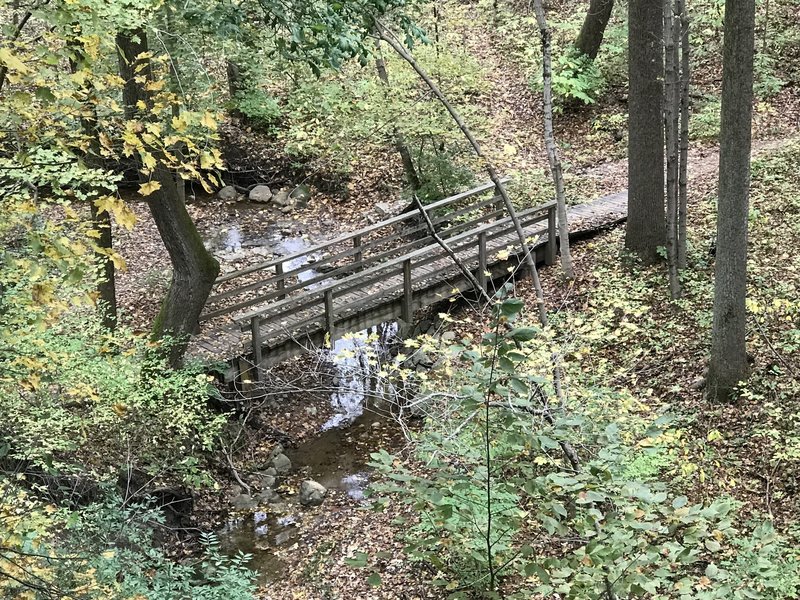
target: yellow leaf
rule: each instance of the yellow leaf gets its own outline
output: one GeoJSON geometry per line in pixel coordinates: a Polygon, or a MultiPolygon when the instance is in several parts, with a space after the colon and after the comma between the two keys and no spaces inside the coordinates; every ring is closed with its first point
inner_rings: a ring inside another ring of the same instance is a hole
{"type": "Polygon", "coordinates": [[[147,196],[160,189],[162,185],[157,181],[150,181],[139,186],[139,193],[143,196],[147,196]]]}
{"type": "Polygon", "coordinates": [[[30,69],[20,60],[15,56],[6,48],[0,48],[0,62],[4,64],[9,70],[16,71],[23,74],[30,72],[30,69]]]}
{"type": "Polygon", "coordinates": [[[217,130],[217,123],[212,113],[207,111],[204,114],[201,120],[201,124],[207,128],[213,131],[217,130]]]}
{"type": "Polygon", "coordinates": [[[115,269],[123,271],[126,269],[126,263],[123,257],[119,253],[113,252],[109,255],[109,259],[113,262],[115,269]]]}
{"type": "Polygon", "coordinates": [[[150,153],[144,150],[140,150],[140,155],[144,166],[148,171],[152,171],[156,166],[157,162],[154,156],[150,153]]]}

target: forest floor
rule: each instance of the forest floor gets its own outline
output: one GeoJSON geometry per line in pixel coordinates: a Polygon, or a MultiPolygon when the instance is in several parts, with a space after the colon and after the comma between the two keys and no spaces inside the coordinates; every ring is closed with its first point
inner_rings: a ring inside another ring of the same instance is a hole
{"type": "MultiPolygon", "coordinates": [[[[685,464],[693,465],[689,472],[675,474],[698,500],[727,493],[744,502],[750,514],[766,513],[785,525],[796,517],[800,446],[793,417],[800,409],[787,399],[800,397],[796,370],[800,357],[788,331],[798,327],[797,315],[768,311],[774,300],[792,300],[791,291],[800,289],[798,258],[785,250],[800,243],[800,233],[787,219],[800,217],[776,203],[786,193],[800,194],[800,183],[795,179],[770,195],[768,180],[754,198],[752,270],[758,274],[754,299],[764,310],[753,318],[750,343],[754,356],[755,387],[752,396],[733,406],[709,406],[703,399],[701,384],[707,350],[710,281],[712,272],[713,203],[717,180],[718,153],[712,138],[692,141],[689,166],[692,221],[692,266],[685,300],[677,304],[667,301],[665,272],[659,267],[632,274],[619,261],[624,226],[577,244],[572,248],[578,280],[566,285],[557,266],[541,269],[548,307],[556,321],[597,316],[597,302],[618,296],[623,304],[648,307],[635,324],[658,341],[648,346],[638,338],[591,348],[615,369],[609,384],[618,389],[646,390],[644,399],[654,412],[667,406],[685,419],[685,464]],[[779,290],[769,287],[779,280],[784,282],[779,290]]],[[[320,508],[309,509],[293,542],[272,551],[284,566],[260,591],[262,600],[363,598],[408,600],[441,598],[446,595],[426,583],[436,574],[404,554],[405,540],[393,521],[409,509],[395,502],[379,513],[337,492],[320,508]],[[380,552],[370,565],[382,578],[380,589],[366,581],[370,571],[351,566],[358,552],[380,552]]],[[[354,174],[351,184],[340,190],[314,190],[310,206],[286,216],[249,202],[226,202],[198,193],[189,210],[208,245],[223,258],[223,269],[229,271],[266,258],[263,254],[233,256],[224,252],[226,236],[235,228],[245,241],[273,234],[317,243],[379,219],[376,202],[403,205],[398,160],[388,151],[361,161],[372,168],[354,174]]],[[[450,6],[455,12],[464,48],[484,66],[489,90],[476,99],[490,125],[482,140],[502,171],[540,186],[543,197],[549,197],[540,121],[541,102],[529,83],[532,74],[510,59],[499,33],[469,12],[472,5],[450,6]]],[[[602,116],[624,114],[626,97],[614,88],[597,105],[576,108],[557,117],[556,128],[567,172],[567,193],[572,203],[623,190],[627,184],[624,132],[596,127],[602,116]]],[[[280,380],[272,401],[264,404],[241,459],[249,465],[263,462],[276,442],[300,445],[314,437],[331,414],[329,381],[309,374],[311,361],[292,361],[274,373],[280,380]]],[[[116,279],[124,319],[136,329],[147,330],[169,281],[169,265],[144,199],[131,198],[138,221],[133,231],[115,230],[116,245],[130,266],[116,279]]],[[[790,86],[756,108],[754,154],[765,158],[794,145],[800,121],[800,90],[790,86]]],[[[369,431],[356,431],[344,442],[363,446],[360,453],[385,443],[401,455],[406,444],[386,422],[369,431]]],[[[202,497],[198,511],[203,525],[219,526],[233,481],[221,474],[222,490],[202,497]]],[[[257,154],[270,142],[231,123],[235,139],[257,154]]],[[[518,188],[521,203],[534,203],[540,198],[527,187],[518,188]]],[[[518,286],[531,307],[535,305],[526,281],[518,286]]],[[[785,165],[800,159],[797,151],[781,159],[785,165]]],[[[285,487],[296,487],[297,476],[290,477],[285,487]]],[[[460,325],[457,334],[471,333],[460,325]]]]}

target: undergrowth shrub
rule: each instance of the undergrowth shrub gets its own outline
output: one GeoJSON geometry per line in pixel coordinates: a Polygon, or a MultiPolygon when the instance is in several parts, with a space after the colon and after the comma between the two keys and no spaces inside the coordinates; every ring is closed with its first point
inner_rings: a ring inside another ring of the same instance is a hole
{"type": "MultiPolygon", "coordinates": [[[[385,482],[375,485],[377,510],[394,497],[410,505],[421,517],[408,524],[408,554],[435,567],[437,574],[432,583],[449,592],[448,598],[471,598],[477,592],[489,598],[527,598],[557,594],[563,598],[625,597],[672,598],[756,598],[772,591],[787,599],[800,573],[789,544],[765,525],[743,528],[734,527],[739,502],[722,496],[703,502],[689,500],[669,478],[682,460],[673,418],[657,417],[630,392],[613,390],[583,375],[579,363],[563,362],[551,354],[559,339],[520,318],[522,301],[506,299],[497,305],[491,329],[477,341],[465,340],[438,349],[443,365],[427,382],[426,426],[418,436],[411,465],[383,451],[373,454],[374,464],[385,476],[385,482]],[[554,359],[560,372],[558,385],[552,378],[554,359]],[[563,399],[557,390],[570,390],[563,399]]],[[[420,347],[427,355],[437,350],[433,340],[407,341],[408,348],[420,347]]]]}
{"type": "Polygon", "coordinates": [[[163,513],[144,504],[126,504],[111,492],[100,501],[71,510],[61,509],[37,499],[35,493],[25,491],[12,480],[0,479],[0,537],[3,543],[0,549],[0,594],[7,598],[31,599],[60,598],[80,598],[88,600],[119,600],[137,598],[152,600],[249,600],[253,598],[255,573],[246,567],[249,555],[225,556],[220,552],[219,543],[213,534],[200,535],[202,551],[196,558],[175,562],[158,546],[156,533],[164,524],[163,513]]]}

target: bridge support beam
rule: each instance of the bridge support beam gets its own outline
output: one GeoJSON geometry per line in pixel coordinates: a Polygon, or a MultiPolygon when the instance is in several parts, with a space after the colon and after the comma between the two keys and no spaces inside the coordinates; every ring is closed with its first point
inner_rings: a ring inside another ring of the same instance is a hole
{"type": "Polygon", "coordinates": [[[403,276],[404,280],[403,291],[403,299],[401,315],[402,319],[407,323],[411,322],[413,310],[412,311],[413,292],[411,259],[406,259],[403,263],[403,276]]]}
{"type": "Polygon", "coordinates": [[[557,243],[556,236],[556,211],[555,206],[548,207],[548,238],[545,250],[545,264],[549,266],[555,264],[556,260],[557,243]]]}

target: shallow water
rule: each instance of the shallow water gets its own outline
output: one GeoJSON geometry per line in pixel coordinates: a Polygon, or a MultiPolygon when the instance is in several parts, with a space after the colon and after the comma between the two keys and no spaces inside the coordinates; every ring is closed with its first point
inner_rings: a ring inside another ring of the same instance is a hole
{"type": "MultiPolygon", "coordinates": [[[[386,358],[397,333],[397,325],[393,322],[378,329],[382,334],[369,337],[365,331],[336,341],[327,358],[334,371],[335,390],[328,399],[337,413],[322,426],[319,435],[286,452],[295,470],[301,472],[303,478],[313,479],[328,489],[340,491],[353,504],[364,504],[370,480],[369,462],[371,453],[386,445],[386,431],[390,430],[398,441],[402,436],[392,425],[389,399],[392,391],[378,388],[374,375],[376,367],[367,360],[371,356],[386,358]]],[[[313,527],[312,523],[304,523],[305,509],[298,504],[296,496],[285,496],[278,505],[270,505],[248,517],[232,520],[220,534],[223,547],[231,554],[240,551],[252,555],[250,566],[258,572],[261,583],[277,578],[286,566],[275,554],[275,548],[293,543],[304,526],[313,527]]]]}

